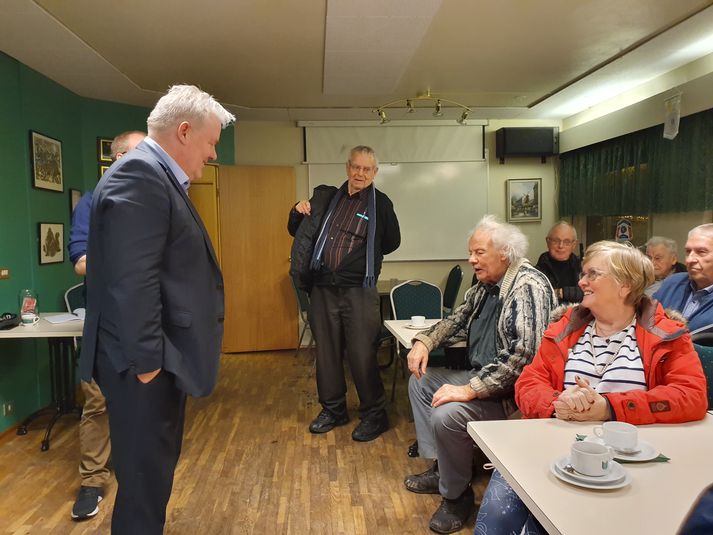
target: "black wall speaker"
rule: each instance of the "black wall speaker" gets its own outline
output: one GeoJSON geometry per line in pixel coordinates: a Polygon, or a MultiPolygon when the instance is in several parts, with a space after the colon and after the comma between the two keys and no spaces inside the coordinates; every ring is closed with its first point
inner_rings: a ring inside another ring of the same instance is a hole
{"type": "Polygon", "coordinates": [[[503,164],[506,157],[540,157],[544,163],[547,156],[559,154],[559,127],[511,127],[509,128],[501,128],[496,131],[496,156],[503,164]]]}

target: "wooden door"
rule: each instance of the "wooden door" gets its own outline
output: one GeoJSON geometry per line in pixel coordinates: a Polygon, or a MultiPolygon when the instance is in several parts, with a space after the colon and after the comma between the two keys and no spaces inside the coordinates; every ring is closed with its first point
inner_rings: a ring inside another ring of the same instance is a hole
{"type": "Polygon", "coordinates": [[[225,285],[225,330],[223,346],[224,352],[241,352],[295,348],[297,340],[297,304],[289,278],[289,257],[292,240],[286,228],[289,211],[295,202],[296,189],[294,169],[289,167],[244,166],[221,166],[219,199],[221,239],[225,285]]]}
{"type": "Polygon", "coordinates": [[[219,210],[218,197],[219,193],[218,172],[218,165],[209,164],[204,166],[203,174],[201,179],[192,181],[188,191],[188,195],[197,211],[200,215],[211,241],[219,263],[222,263],[221,256],[219,210]]]}

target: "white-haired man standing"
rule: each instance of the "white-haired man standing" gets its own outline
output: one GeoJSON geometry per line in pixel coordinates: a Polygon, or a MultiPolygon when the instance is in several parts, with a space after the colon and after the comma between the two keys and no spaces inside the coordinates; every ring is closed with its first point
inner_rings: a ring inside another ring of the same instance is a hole
{"type": "Polygon", "coordinates": [[[156,105],[147,119],[148,137],[104,174],[95,191],[90,220],[87,279],[87,313],[80,367],[82,380],[89,381],[93,375],[106,398],[114,464],[118,487],[112,518],[112,534],[162,534],[176,465],[181,449],[186,395],[207,396],[215,386],[223,331],[223,278],[208,236],[186,192],[192,180],[200,178],[206,161],[217,159],[215,150],[222,129],[236,119],[210,96],[193,85],[172,86],[156,105]]]}
{"type": "Polygon", "coordinates": [[[428,330],[415,336],[413,347],[408,356],[408,365],[412,375],[409,385],[409,394],[415,422],[419,451],[422,457],[436,460],[425,473],[408,476],[405,480],[406,489],[418,493],[442,494],[443,500],[431,519],[430,528],[437,533],[450,533],[460,530],[474,510],[474,495],[470,486],[472,474],[472,441],[466,430],[467,421],[504,419],[517,410],[513,400],[514,384],[523,368],[534,357],[556,301],[553,289],[545,275],[533,267],[525,257],[528,245],[526,236],[516,227],[499,222],[490,214],[480,221],[469,239],[469,261],[479,282],[466,294],[464,303],[449,316],[428,330]],[[448,345],[466,340],[470,370],[427,368],[429,352],[438,347],[448,345]]]}

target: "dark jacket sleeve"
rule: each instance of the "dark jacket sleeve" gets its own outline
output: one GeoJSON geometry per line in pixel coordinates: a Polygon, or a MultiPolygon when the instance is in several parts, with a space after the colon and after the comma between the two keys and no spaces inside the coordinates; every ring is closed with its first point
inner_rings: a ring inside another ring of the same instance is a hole
{"type": "Polygon", "coordinates": [[[72,215],[70,234],[70,239],[68,245],[70,260],[74,265],[82,256],[86,255],[89,227],[90,213],[93,195],[91,190],[82,196],[72,215]]]}
{"type": "Polygon", "coordinates": [[[295,209],[297,202],[292,208],[289,213],[288,222],[287,226],[289,234],[294,237],[301,223],[304,218],[304,215],[300,213],[295,209]]]}
{"type": "Polygon", "coordinates": [[[583,297],[583,292],[579,286],[570,286],[566,287],[562,287],[562,297],[561,302],[566,303],[578,303],[582,301],[583,297]]]}
{"type": "Polygon", "coordinates": [[[382,214],[384,226],[383,225],[384,231],[382,236],[381,249],[383,254],[388,254],[396,250],[400,245],[401,239],[399,223],[391,201],[385,194],[384,197],[384,209],[382,214]]]}

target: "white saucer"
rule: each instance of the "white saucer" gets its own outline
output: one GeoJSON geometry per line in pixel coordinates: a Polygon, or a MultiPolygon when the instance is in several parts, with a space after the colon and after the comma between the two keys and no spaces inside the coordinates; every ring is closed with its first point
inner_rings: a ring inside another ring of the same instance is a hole
{"type": "Polygon", "coordinates": [[[641,440],[638,442],[639,450],[634,453],[627,453],[614,449],[614,458],[619,460],[631,462],[646,462],[658,458],[659,453],[653,445],[647,442],[641,440]]]}
{"type": "Polygon", "coordinates": [[[569,456],[565,456],[555,461],[555,466],[565,475],[576,480],[594,484],[610,484],[618,482],[624,478],[626,474],[625,470],[620,464],[615,461],[610,462],[611,468],[608,474],[600,476],[593,476],[587,475],[577,472],[572,473],[564,469],[570,462],[569,456]]]}
{"type": "MultiPolygon", "coordinates": [[[[639,440],[638,445],[639,449],[635,452],[629,453],[613,449],[615,459],[630,462],[646,462],[655,459],[659,454],[655,447],[651,444],[645,441],[639,440]]],[[[592,442],[604,445],[605,443],[601,438],[594,436],[588,436],[583,440],[587,442],[592,442]]]]}
{"type": "Polygon", "coordinates": [[[409,324],[404,325],[404,327],[408,329],[419,330],[424,330],[429,328],[433,325],[426,324],[417,326],[418,325],[409,324]]]}
{"type": "MultiPolygon", "coordinates": [[[[617,467],[621,470],[621,476],[618,480],[606,482],[595,483],[577,478],[580,477],[589,477],[578,474],[570,474],[559,467],[560,462],[564,467],[568,462],[568,455],[550,464],[550,471],[559,479],[572,485],[595,490],[612,490],[622,488],[631,483],[631,475],[613,460],[613,465],[617,467]]],[[[616,469],[615,467],[612,471],[616,469]]]]}

